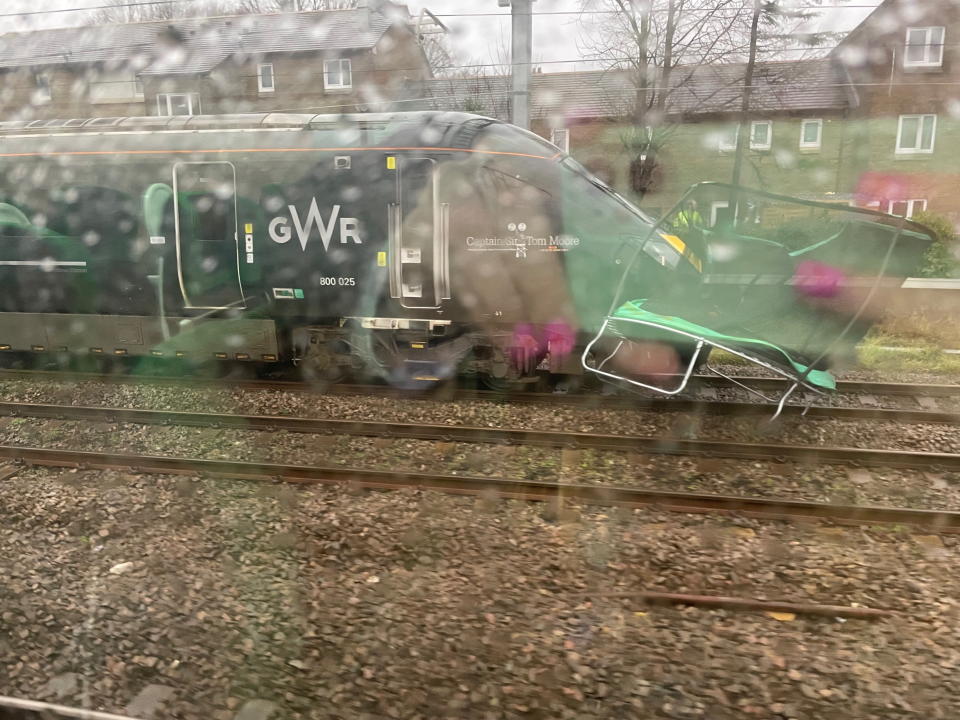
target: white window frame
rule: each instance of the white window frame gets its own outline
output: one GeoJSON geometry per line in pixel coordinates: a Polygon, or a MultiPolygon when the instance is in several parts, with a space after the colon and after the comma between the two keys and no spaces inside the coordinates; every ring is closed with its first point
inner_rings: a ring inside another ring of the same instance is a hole
{"type": "Polygon", "coordinates": [[[327,90],[346,90],[352,88],[352,67],[350,58],[340,58],[331,60],[325,60],[323,64],[323,72],[324,88],[327,90]],[[341,80],[341,84],[333,84],[328,82],[329,76],[330,68],[334,63],[339,64],[339,71],[341,80]],[[346,67],[346,74],[349,75],[349,82],[343,84],[344,72],[344,67],[346,67]]]}
{"type": "Polygon", "coordinates": [[[33,101],[37,104],[49,103],[52,99],[51,74],[48,72],[36,72],[34,76],[35,91],[34,92],[33,101]]]}
{"type": "Polygon", "coordinates": [[[917,199],[892,200],[888,202],[887,209],[888,214],[894,215],[894,206],[899,203],[906,203],[906,214],[902,217],[912,218],[915,212],[927,210],[927,199],[917,199]]]}
{"type": "Polygon", "coordinates": [[[773,122],[770,120],[759,120],[750,122],[749,146],[751,150],[770,150],[772,146],[772,140],[773,122]],[[754,143],[754,128],[760,125],[766,125],[767,127],[766,143],[762,144],[754,143]]]}
{"type": "Polygon", "coordinates": [[[258,92],[263,93],[274,93],[276,84],[274,68],[273,63],[261,63],[257,65],[257,74],[258,92]],[[270,81],[269,85],[264,84],[264,69],[269,67],[270,81]]]}
{"type": "Polygon", "coordinates": [[[895,149],[895,154],[901,155],[932,154],[935,147],[937,124],[937,114],[908,114],[899,116],[896,142],[895,149]],[[917,147],[909,148],[902,148],[901,144],[904,119],[918,119],[917,132],[915,139],[917,147]],[[931,134],[930,148],[924,148],[918,147],[922,141],[924,118],[933,117],[933,124],[931,134]]]}
{"type": "Polygon", "coordinates": [[[142,81],[134,72],[114,71],[103,71],[90,77],[88,84],[88,93],[89,101],[94,104],[128,103],[132,99],[144,99],[144,90],[142,81]]]}
{"type": "Polygon", "coordinates": [[[163,116],[173,116],[171,99],[174,97],[186,97],[189,111],[186,116],[190,116],[202,114],[202,111],[199,94],[191,92],[168,92],[166,93],[158,93],[156,97],[157,103],[158,115],[163,116]],[[165,101],[165,107],[161,107],[161,101],[165,101]]]}
{"type": "Polygon", "coordinates": [[[551,128],[550,142],[564,152],[569,153],[569,128],[551,128]]]}
{"type": "Polygon", "coordinates": [[[919,67],[933,68],[942,66],[943,58],[943,50],[945,43],[945,26],[930,26],[928,27],[908,27],[906,31],[903,61],[904,68],[919,67]],[[924,31],[924,43],[918,46],[925,48],[924,59],[919,61],[909,60],[910,36],[912,32],[924,31]],[[931,42],[931,36],[935,30],[940,30],[941,41],[936,45],[931,42]]]}
{"type": "Polygon", "coordinates": [[[812,150],[821,148],[823,127],[823,119],[819,118],[808,118],[801,121],[799,144],[799,149],[812,150]],[[806,126],[811,124],[816,125],[817,129],[816,140],[813,142],[805,141],[805,134],[806,126]]]}
{"type": "Polygon", "coordinates": [[[710,208],[710,227],[715,227],[717,223],[717,211],[721,209],[729,209],[729,201],[712,201],[710,208]]]}
{"type": "Polygon", "coordinates": [[[721,152],[730,152],[735,151],[740,128],[740,124],[736,122],[733,127],[732,143],[726,143],[725,140],[728,136],[727,134],[731,128],[728,127],[723,130],[719,136],[718,141],[718,150],[721,152]]]}

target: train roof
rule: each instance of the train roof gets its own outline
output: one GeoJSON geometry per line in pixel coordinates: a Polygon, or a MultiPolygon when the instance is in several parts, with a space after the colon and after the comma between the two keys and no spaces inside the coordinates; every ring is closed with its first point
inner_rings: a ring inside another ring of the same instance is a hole
{"type": "MultiPolygon", "coordinates": [[[[0,136],[85,132],[110,133],[164,131],[214,130],[299,129],[307,130],[333,126],[354,125],[365,126],[385,125],[396,121],[423,122],[438,121],[450,124],[457,124],[482,117],[467,113],[435,111],[414,111],[408,112],[342,114],[285,113],[281,112],[236,114],[179,116],[139,116],[7,121],[0,122],[0,136]]],[[[492,122],[501,122],[486,118],[492,122]]]]}

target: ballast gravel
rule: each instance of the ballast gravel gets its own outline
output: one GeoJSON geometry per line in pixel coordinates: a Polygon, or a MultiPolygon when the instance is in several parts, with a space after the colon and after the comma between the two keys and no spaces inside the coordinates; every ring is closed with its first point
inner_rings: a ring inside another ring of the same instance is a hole
{"type": "Polygon", "coordinates": [[[347,395],[328,395],[296,390],[253,390],[234,387],[199,389],[160,384],[114,385],[93,381],[72,382],[56,381],[0,381],[0,398],[9,401],[186,411],[330,418],[361,421],[405,422],[594,433],[601,433],[796,444],[806,444],[960,453],[960,428],[948,424],[894,423],[887,421],[852,421],[788,417],[771,424],[768,417],[730,417],[677,412],[659,412],[636,409],[519,404],[481,400],[442,401],[410,397],[347,395]]]}
{"type": "Polygon", "coordinates": [[[0,418],[0,444],[103,452],[331,467],[342,467],[560,482],[641,487],[660,490],[799,499],[840,504],[875,504],[951,510],[960,509],[960,472],[927,472],[881,468],[862,469],[839,466],[688,457],[601,450],[538,447],[273,431],[125,424],[120,425],[34,418],[0,418]]]}
{"type": "Polygon", "coordinates": [[[26,469],[0,484],[0,545],[4,571],[0,586],[0,688],[4,693],[119,713],[134,707],[157,718],[236,720],[253,715],[274,718],[426,719],[739,718],[956,718],[960,709],[960,587],[957,538],[652,512],[537,504],[412,492],[382,493],[104,472],[26,469]],[[868,621],[646,606],[636,596],[644,589],[877,607],[897,611],[888,620],[868,621]]]}

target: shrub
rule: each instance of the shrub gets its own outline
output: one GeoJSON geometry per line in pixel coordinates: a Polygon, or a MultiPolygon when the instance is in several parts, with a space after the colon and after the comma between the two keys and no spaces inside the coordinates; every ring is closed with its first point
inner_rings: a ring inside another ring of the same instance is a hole
{"type": "Polygon", "coordinates": [[[944,216],[926,211],[922,211],[914,214],[912,219],[924,225],[933,231],[936,239],[925,254],[924,265],[920,273],[920,277],[937,277],[941,278],[956,277],[958,270],[958,261],[956,255],[958,249],[953,225],[951,221],[944,216]]]}

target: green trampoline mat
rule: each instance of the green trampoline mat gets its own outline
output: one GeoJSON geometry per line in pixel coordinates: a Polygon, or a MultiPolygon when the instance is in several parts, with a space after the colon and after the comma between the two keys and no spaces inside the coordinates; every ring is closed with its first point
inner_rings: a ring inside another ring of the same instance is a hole
{"type": "Polygon", "coordinates": [[[813,369],[794,360],[785,350],[774,344],[758,339],[737,337],[720,333],[682,318],[662,315],[645,310],[642,306],[645,300],[629,301],[618,308],[612,317],[621,319],[643,321],[672,330],[680,331],[719,345],[725,345],[747,355],[751,355],[751,349],[762,348],[773,351],[784,359],[785,363],[799,376],[805,374],[805,381],[814,386],[829,390],[836,390],[836,380],[829,372],[813,369]]]}

